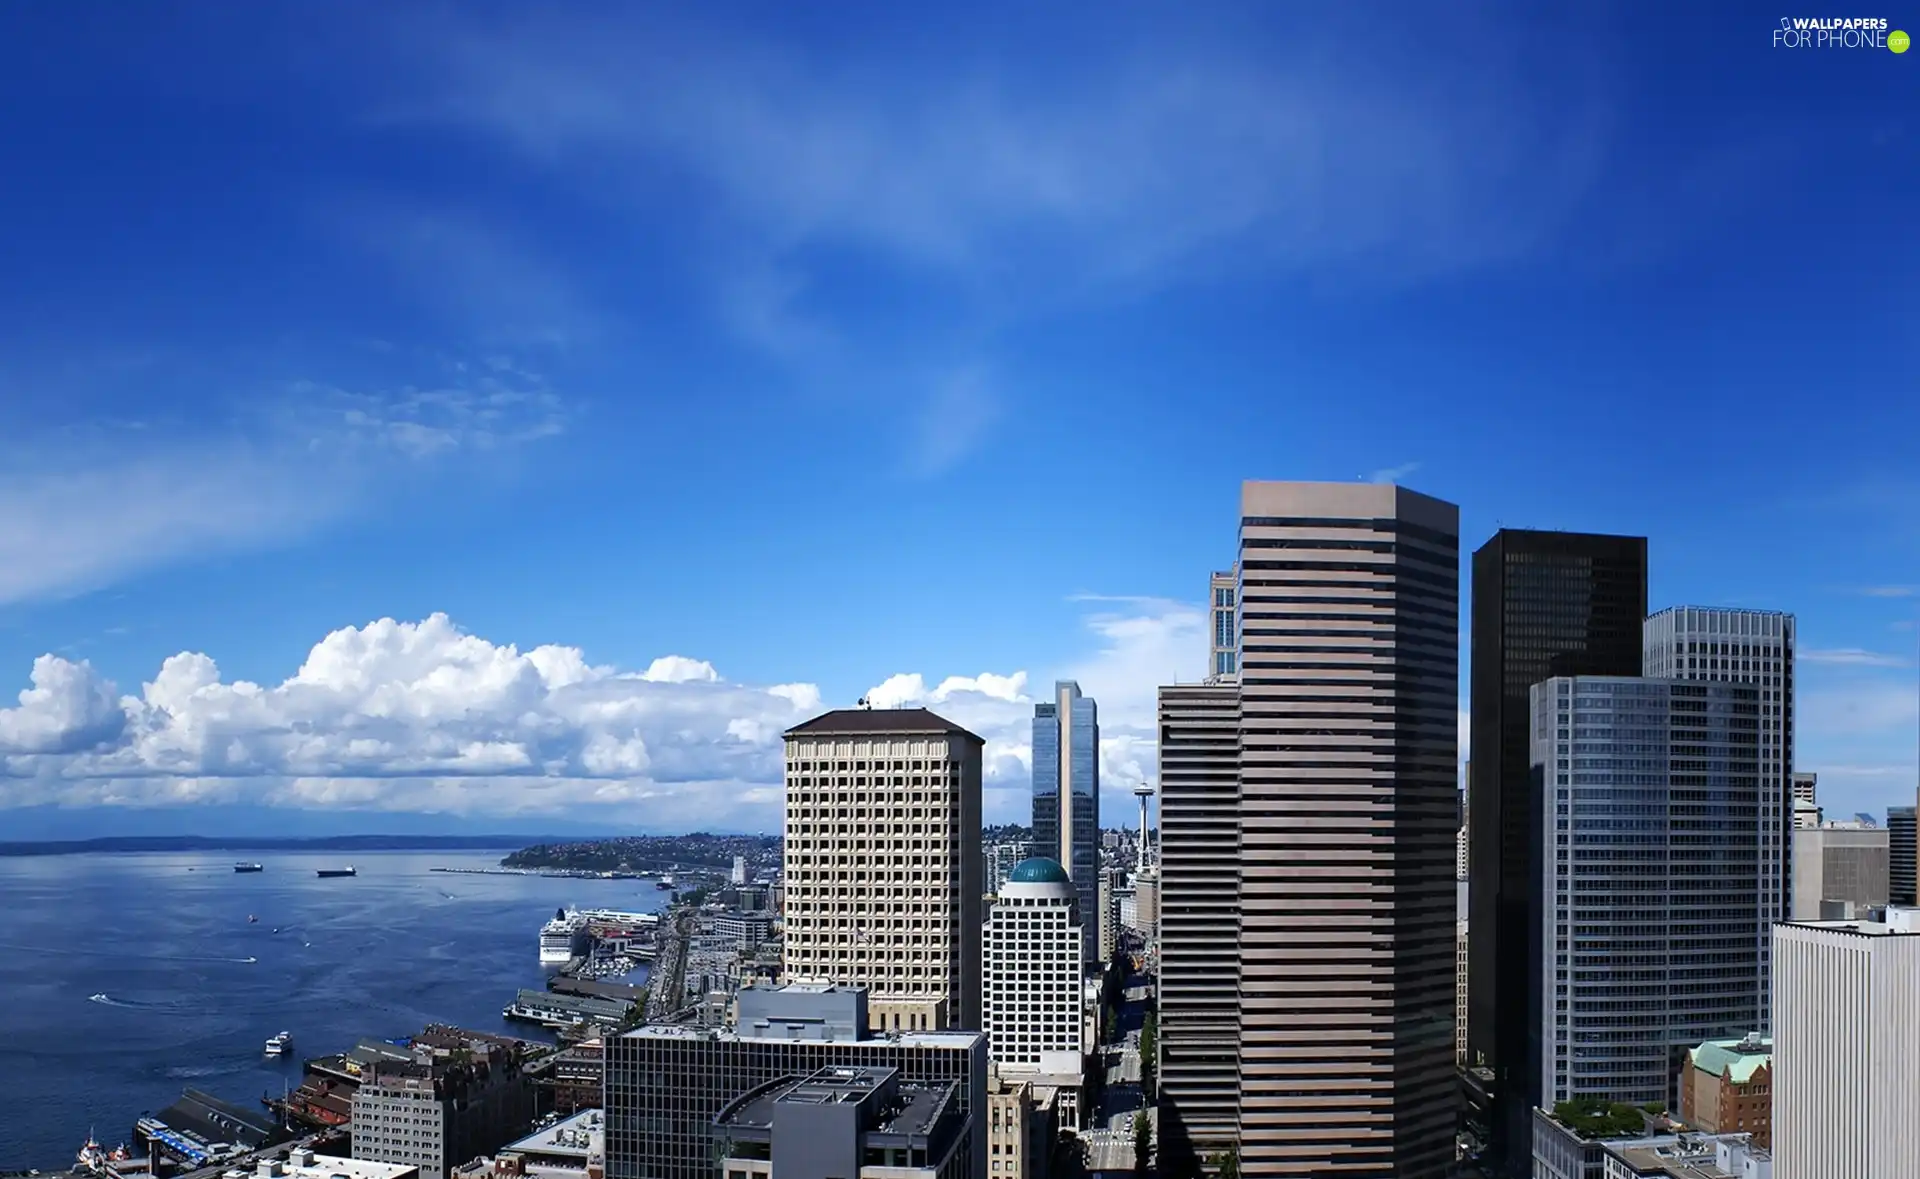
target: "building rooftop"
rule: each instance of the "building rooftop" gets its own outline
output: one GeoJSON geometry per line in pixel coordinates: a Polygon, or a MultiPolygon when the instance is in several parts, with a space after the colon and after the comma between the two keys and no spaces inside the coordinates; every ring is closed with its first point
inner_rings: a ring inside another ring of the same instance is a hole
{"type": "Polygon", "coordinates": [[[237,1172],[252,1179],[411,1179],[419,1174],[417,1166],[318,1154],[306,1149],[297,1149],[284,1162],[277,1160],[262,1160],[253,1171],[237,1172]]]}
{"type": "Polygon", "coordinates": [[[1901,906],[1888,906],[1885,911],[1886,920],[1882,922],[1863,920],[1801,920],[1777,922],[1781,926],[1823,930],[1840,933],[1849,933],[1871,937],[1912,936],[1920,933],[1920,909],[1901,906]]]}
{"type": "MultiPolygon", "coordinates": [[[[1626,1165],[1635,1179],[1735,1179],[1743,1173],[1742,1164],[1748,1159],[1763,1161],[1770,1160],[1770,1153],[1751,1144],[1750,1136],[1745,1134],[1722,1135],[1683,1134],[1671,1137],[1606,1143],[1606,1152],[1626,1165]]],[[[1616,1168],[1608,1167],[1609,1173],[1617,1173],[1616,1168]]]]}
{"type": "Polygon", "coordinates": [[[737,1130],[772,1130],[777,1106],[855,1104],[873,1107],[875,1120],[861,1128],[863,1135],[930,1136],[954,1106],[957,1082],[901,1082],[895,1068],[830,1065],[804,1077],[791,1075],[755,1088],[724,1107],[714,1120],[715,1125],[737,1130]]]}
{"type": "MultiPolygon", "coordinates": [[[[654,1039],[735,1043],[744,1042],[793,1042],[803,1038],[781,1035],[744,1035],[731,1028],[700,1027],[674,1024],[648,1024],[623,1034],[622,1039],[654,1039]]],[[[912,1047],[947,1049],[970,1048],[983,1034],[974,1031],[904,1032],[877,1032],[857,1040],[804,1039],[803,1042],[829,1043],[841,1048],[859,1044],[871,1045],[896,1044],[912,1047]]]]}
{"type": "Polygon", "coordinates": [[[516,1153],[552,1158],[561,1157],[578,1160],[583,1167],[590,1155],[600,1154],[603,1150],[605,1127],[603,1111],[590,1108],[500,1148],[502,1153],[516,1153]]]}
{"type": "Polygon", "coordinates": [[[983,738],[924,708],[870,709],[845,709],[830,711],[786,730],[786,735],[849,734],[930,734],[957,735],[983,745],[983,738]]]}
{"type": "Polygon", "coordinates": [[[1008,883],[1071,883],[1069,873],[1055,860],[1043,857],[1035,857],[1023,861],[1014,867],[1008,877],[1008,883]]]}
{"type": "Polygon", "coordinates": [[[1689,1060],[1695,1068],[1713,1075],[1726,1077],[1735,1084],[1747,1084],[1760,1068],[1771,1063],[1773,1041],[1756,1033],[1742,1039],[1709,1041],[1689,1051],[1689,1060]]]}

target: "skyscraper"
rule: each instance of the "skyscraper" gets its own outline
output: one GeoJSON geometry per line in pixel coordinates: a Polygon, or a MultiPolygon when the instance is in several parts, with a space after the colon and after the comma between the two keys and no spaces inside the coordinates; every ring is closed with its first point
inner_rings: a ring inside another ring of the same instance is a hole
{"type": "MultiPolygon", "coordinates": [[[[1791,908],[1792,880],[1790,831],[1793,827],[1795,620],[1791,613],[1687,606],[1667,609],[1647,618],[1644,628],[1644,674],[1651,677],[1736,683],[1754,686],[1759,692],[1762,860],[1767,869],[1762,898],[1772,921],[1786,919],[1791,908]]],[[[1762,995],[1771,993],[1771,926],[1758,930],[1762,968],[1762,995]]],[[[1766,1031],[1770,1025],[1764,1024],[1754,1030],[1766,1031]]]]}
{"type": "Polygon", "coordinates": [[[1544,900],[1539,993],[1525,1005],[1535,1023],[1532,1041],[1541,1107],[1579,1098],[1676,1106],[1673,1083],[1687,1050],[1704,1041],[1739,1037],[1768,1024],[1764,965],[1774,916],[1767,898],[1773,867],[1765,852],[1773,843],[1759,803],[1774,781],[1761,774],[1760,688],[1745,685],[1619,677],[1555,677],[1532,688],[1532,770],[1549,804],[1541,832],[1544,900]]]}
{"type": "MultiPolygon", "coordinates": [[[[1100,826],[1099,803],[1099,735],[1097,703],[1083,694],[1076,682],[1056,682],[1053,701],[1034,705],[1032,746],[1034,854],[1056,859],[1071,875],[1083,914],[1097,912],[1100,826]]],[[[1098,959],[1098,929],[1088,928],[1084,953],[1087,961],[1098,959]]]]}
{"type": "Polygon", "coordinates": [[[1647,600],[1647,541],[1640,537],[1501,529],[1473,557],[1470,685],[1469,844],[1469,1058],[1496,1073],[1492,1148],[1495,1159],[1530,1171],[1531,1109],[1537,1102],[1537,1061],[1529,1058],[1527,996],[1534,994],[1540,935],[1539,806],[1531,779],[1529,692],[1533,685],[1555,675],[1640,675],[1647,600]]]}
{"type": "Polygon", "coordinates": [[[1453,1163],[1456,1091],[1453,1063],[1454,850],[1456,829],[1458,657],[1458,508],[1392,485],[1247,482],[1242,489],[1239,554],[1240,987],[1240,1146],[1243,1174],[1436,1179],[1453,1163]]]}
{"type": "Polygon", "coordinates": [[[982,1028],[989,1041],[989,1057],[1004,1078],[1057,1090],[1056,1106],[1069,1125],[1079,1126],[1079,1094],[1084,1084],[1083,933],[1074,887],[1063,867],[1049,858],[1032,858],[1015,867],[990,908],[982,935],[984,946],[982,1028]]]}
{"type": "Polygon", "coordinates": [[[1163,686],[1158,694],[1161,809],[1159,1012],[1159,1130],[1164,1146],[1187,1147],[1202,1157],[1230,1148],[1237,1142],[1240,1096],[1239,1042],[1242,861],[1239,806],[1239,690],[1230,683],[1163,686]]]}
{"type": "Polygon", "coordinates": [[[1916,904],[1916,808],[1912,806],[1893,806],[1888,809],[1890,904],[1910,906],[1916,904]]]}
{"type": "Polygon", "coordinates": [[[1214,681],[1235,676],[1238,669],[1237,655],[1238,639],[1236,620],[1238,570],[1212,573],[1210,582],[1211,616],[1211,644],[1208,679],[1214,681]]]}
{"type": "Polygon", "coordinates": [[[875,1029],[923,1031],[979,1027],[982,898],[981,793],[983,739],[924,709],[833,710],[786,732],[785,906],[784,975],[789,982],[834,983],[868,988],[867,1010],[875,1029]]]}
{"type": "Polygon", "coordinates": [[[1920,1174],[1920,1119],[1916,1119],[1916,1062],[1920,1054],[1920,927],[1912,910],[1889,910],[1889,923],[1853,922],[1783,923],[1775,927],[1776,984],[1774,993],[1773,1148],[1777,1174],[1783,1179],[1879,1179],[1920,1174]]]}

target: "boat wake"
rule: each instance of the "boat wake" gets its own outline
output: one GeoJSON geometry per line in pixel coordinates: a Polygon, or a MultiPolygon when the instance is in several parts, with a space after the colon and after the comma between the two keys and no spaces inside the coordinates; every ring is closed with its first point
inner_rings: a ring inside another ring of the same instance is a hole
{"type": "Polygon", "coordinates": [[[89,996],[89,1001],[103,1005],[128,1010],[158,1012],[177,1012],[184,1009],[181,1004],[144,1002],[133,1000],[116,999],[105,993],[97,993],[89,996]]]}

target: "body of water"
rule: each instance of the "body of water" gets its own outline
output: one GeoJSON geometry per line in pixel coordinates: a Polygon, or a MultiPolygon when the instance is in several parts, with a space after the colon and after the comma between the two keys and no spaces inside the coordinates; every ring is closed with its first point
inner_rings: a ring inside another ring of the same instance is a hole
{"type": "Polygon", "coordinates": [[[168,1105],[188,1086],[245,1106],[300,1082],[304,1058],[347,1049],[359,1038],[402,1038],[432,1021],[527,1037],[538,1033],[499,1016],[520,987],[543,987],[548,970],[538,963],[538,928],[562,905],[655,911],[665,896],[649,883],[433,873],[431,867],[493,867],[503,852],[351,852],[240,855],[266,865],[259,874],[235,874],[233,853],[133,854],[0,858],[0,1169],[67,1168],[90,1129],[111,1146],[128,1138],[135,1118],[168,1105]],[[262,1043],[280,1029],[293,1033],[294,1052],[280,1061],[264,1056],[262,1043]],[[314,870],[350,862],[359,870],[355,878],[318,879],[314,870]]]}

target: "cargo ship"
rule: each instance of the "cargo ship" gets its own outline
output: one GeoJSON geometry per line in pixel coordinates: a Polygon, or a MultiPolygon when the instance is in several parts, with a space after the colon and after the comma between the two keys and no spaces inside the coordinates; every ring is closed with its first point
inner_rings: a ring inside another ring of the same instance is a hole
{"type": "Polygon", "coordinates": [[[236,863],[233,868],[234,872],[239,874],[258,873],[263,871],[263,865],[259,863],[236,863]]]}
{"type": "Polygon", "coordinates": [[[352,877],[357,876],[357,869],[350,865],[343,868],[326,868],[318,869],[316,873],[319,878],[329,878],[352,877]]]}

